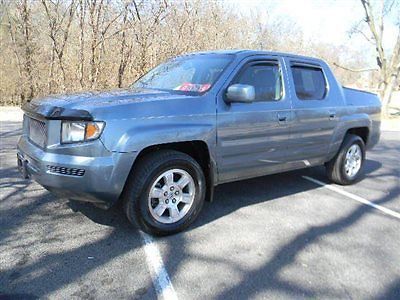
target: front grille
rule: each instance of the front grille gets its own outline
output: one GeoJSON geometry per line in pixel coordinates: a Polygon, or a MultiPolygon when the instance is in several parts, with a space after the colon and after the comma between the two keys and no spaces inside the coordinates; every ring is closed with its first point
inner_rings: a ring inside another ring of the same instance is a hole
{"type": "Polygon", "coordinates": [[[43,148],[45,147],[47,138],[47,127],[45,122],[37,120],[32,118],[28,118],[28,136],[31,141],[37,145],[43,148]]]}
{"type": "Polygon", "coordinates": [[[85,172],[85,169],[71,168],[64,167],[47,165],[47,169],[49,173],[53,173],[65,175],[74,176],[83,176],[85,172]]]}

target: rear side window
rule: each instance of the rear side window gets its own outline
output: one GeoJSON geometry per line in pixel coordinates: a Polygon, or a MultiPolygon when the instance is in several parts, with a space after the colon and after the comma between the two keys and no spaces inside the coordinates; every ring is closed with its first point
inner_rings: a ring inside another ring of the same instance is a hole
{"type": "Polygon", "coordinates": [[[262,63],[258,64],[254,64],[246,66],[232,82],[234,84],[244,84],[253,86],[255,90],[255,101],[276,101],[281,99],[282,93],[282,86],[280,69],[278,64],[271,63],[262,63]]]}
{"type": "Polygon", "coordinates": [[[324,98],[326,93],[326,83],[324,75],[320,68],[307,67],[301,66],[292,66],[291,68],[297,97],[302,100],[320,100],[324,98]]]}

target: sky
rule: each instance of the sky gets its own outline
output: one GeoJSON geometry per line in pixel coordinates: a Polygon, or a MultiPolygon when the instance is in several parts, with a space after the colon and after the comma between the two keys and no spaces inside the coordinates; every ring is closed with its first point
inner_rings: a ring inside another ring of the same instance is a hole
{"type": "MultiPolygon", "coordinates": [[[[352,27],[363,19],[364,15],[364,10],[359,0],[225,0],[230,4],[234,5],[240,11],[244,13],[254,11],[262,12],[264,10],[270,14],[274,18],[290,18],[301,28],[306,39],[316,39],[325,42],[339,45],[346,44],[352,48],[358,49],[370,46],[361,35],[353,35],[350,39],[349,32],[352,27]]],[[[388,49],[392,48],[395,43],[396,36],[398,31],[396,24],[397,19],[400,13],[400,5],[398,5],[390,15],[385,25],[384,46],[388,49]]],[[[380,3],[376,0],[371,0],[374,2],[380,3]]]]}

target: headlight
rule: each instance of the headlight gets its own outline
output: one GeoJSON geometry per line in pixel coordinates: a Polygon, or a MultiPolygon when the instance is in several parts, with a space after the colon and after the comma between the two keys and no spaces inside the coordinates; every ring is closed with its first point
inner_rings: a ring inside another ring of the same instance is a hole
{"type": "Polygon", "coordinates": [[[104,122],[83,122],[62,121],[61,139],[61,143],[68,143],[81,142],[93,140],[97,139],[101,134],[105,124],[104,122]]]}

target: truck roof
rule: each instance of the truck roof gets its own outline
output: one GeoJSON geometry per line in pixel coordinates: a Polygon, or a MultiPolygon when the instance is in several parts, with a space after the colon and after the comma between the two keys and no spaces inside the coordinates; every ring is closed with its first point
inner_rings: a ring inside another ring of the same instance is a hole
{"type": "Polygon", "coordinates": [[[230,50],[218,50],[202,51],[190,53],[186,54],[188,55],[203,54],[203,55],[212,54],[227,54],[240,56],[247,57],[245,56],[256,55],[268,55],[275,56],[288,57],[300,59],[314,60],[318,60],[320,61],[321,59],[313,57],[299,55],[291,53],[280,52],[276,51],[255,50],[247,49],[232,49],[230,50]]]}

